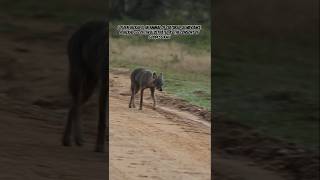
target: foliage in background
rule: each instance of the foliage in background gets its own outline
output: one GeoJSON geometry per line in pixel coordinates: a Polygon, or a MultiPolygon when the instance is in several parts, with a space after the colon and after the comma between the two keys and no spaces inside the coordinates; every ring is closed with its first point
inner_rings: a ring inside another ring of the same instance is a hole
{"type": "Polygon", "coordinates": [[[193,0],[186,1],[176,0],[166,0],[162,1],[156,0],[144,0],[122,1],[112,0],[113,18],[110,25],[111,45],[111,49],[118,49],[122,52],[112,53],[110,61],[112,67],[124,67],[132,69],[139,67],[145,67],[153,70],[165,72],[166,91],[172,93],[192,103],[206,108],[211,111],[211,96],[210,81],[211,71],[210,54],[211,50],[210,23],[210,1],[206,0],[197,1],[193,0]],[[169,40],[148,40],[147,37],[135,36],[119,36],[116,27],[121,24],[169,24],[197,24],[202,25],[202,30],[198,36],[174,36],[169,40]]]}
{"type": "Polygon", "coordinates": [[[235,121],[246,124],[259,130],[264,134],[300,144],[317,151],[319,147],[319,31],[319,0],[307,0],[303,2],[298,0],[271,0],[267,1],[259,0],[232,1],[228,0],[215,0],[212,9],[214,16],[212,20],[213,34],[213,54],[214,58],[213,69],[213,111],[217,113],[221,112],[235,121]]]}
{"type": "MultiPolygon", "coordinates": [[[[143,66],[160,71],[165,71],[168,90],[199,105],[210,108],[210,71],[204,68],[212,65],[206,60],[210,52],[210,40],[213,39],[214,45],[212,49],[214,57],[213,72],[213,111],[222,112],[234,120],[254,127],[268,135],[305,145],[310,148],[315,149],[319,147],[319,60],[319,0],[307,0],[303,3],[297,0],[254,0],[237,1],[223,0],[214,0],[212,14],[212,26],[214,33],[210,37],[210,11],[209,0],[131,0],[112,0],[110,4],[119,8],[112,8],[118,12],[112,21],[111,31],[113,39],[110,43],[119,43],[123,40],[129,42],[122,47],[140,47],[144,50],[148,45],[159,50],[167,45],[159,47],[155,44],[167,43],[167,41],[149,41],[140,37],[120,38],[112,31],[117,24],[203,24],[203,32],[197,38],[173,38],[176,43],[171,47],[181,47],[183,54],[179,50],[164,57],[152,57],[148,60],[142,60],[137,56],[124,56],[122,51],[117,52],[110,61],[112,66],[133,68],[139,66],[143,66]],[[197,64],[193,64],[193,58],[203,59],[197,64]],[[189,60],[184,61],[181,54],[188,56],[189,60]]],[[[63,22],[76,27],[86,21],[93,19],[100,19],[106,16],[106,0],[48,0],[44,1],[34,0],[0,0],[0,16],[10,15],[19,18],[30,18],[46,21],[63,22]]],[[[14,31],[19,28],[9,22],[1,21],[0,26],[0,32],[14,31]]],[[[44,37],[48,34],[40,35],[44,37]]]]}

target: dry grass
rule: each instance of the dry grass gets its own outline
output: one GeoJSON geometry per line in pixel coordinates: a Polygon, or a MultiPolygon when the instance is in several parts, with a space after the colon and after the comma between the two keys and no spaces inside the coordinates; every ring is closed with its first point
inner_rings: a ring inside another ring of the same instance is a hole
{"type": "Polygon", "coordinates": [[[190,52],[186,46],[171,41],[169,42],[150,42],[137,45],[138,44],[133,44],[124,39],[116,39],[112,38],[110,41],[111,55],[110,63],[117,63],[114,61],[121,61],[128,64],[138,65],[150,67],[156,67],[160,69],[166,70],[173,71],[177,73],[195,73],[207,76],[210,76],[211,64],[210,57],[210,53],[202,51],[195,53],[190,52]]]}

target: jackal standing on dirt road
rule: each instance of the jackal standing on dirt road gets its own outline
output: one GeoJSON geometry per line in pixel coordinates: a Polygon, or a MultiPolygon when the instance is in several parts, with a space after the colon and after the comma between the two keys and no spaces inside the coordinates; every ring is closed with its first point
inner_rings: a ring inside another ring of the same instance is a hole
{"type": "Polygon", "coordinates": [[[106,118],[108,118],[106,114],[107,102],[107,83],[108,53],[109,48],[108,45],[108,21],[103,21],[99,22],[89,22],[80,27],[72,36],[68,44],[69,70],[69,90],[72,97],[72,104],[69,111],[62,142],[64,146],[71,146],[71,136],[73,136],[75,143],[80,146],[83,144],[81,129],[80,119],[79,117],[81,105],[88,101],[97,85],[100,85],[100,90],[98,134],[97,138],[96,147],[96,152],[103,152],[105,148],[105,140],[106,118]]]}
{"type": "Polygon", "coordinates": [[[134,109],[135,107],[135,95],[140,89],[140,108],[138,109],[142,110],[143,100],[143,93],[145,89],[150,88],[151,94],[151,96],[153,100],[153,107],[155,110],[156,106],[156,101],[154,93],[155,93],[155,89],[156,89],[160,91],[164,90],[162,88],[164,84],[163,75],[161,72],[159,76],[157,76],[156,72],[153,72],[153,73],[149,70],[142,68],[136,68],[131,74],[131,96],[129,104],[129,108],[133,107],[134,109]]]}

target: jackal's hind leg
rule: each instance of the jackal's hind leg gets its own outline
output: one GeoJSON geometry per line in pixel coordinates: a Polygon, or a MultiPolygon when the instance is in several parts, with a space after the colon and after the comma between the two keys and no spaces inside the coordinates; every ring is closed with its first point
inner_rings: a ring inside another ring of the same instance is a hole
{"type": "Polygon", "coordinates": [[[139,90],[139,86],[135,86],[134,90],[132,104],[133,102],[133,108],[137,107],[135,105],[135,96],[138,92],[139,90]]]}
{"type": "Polygon", "coordinates": [[[141,95],[140,100],[140,105],[139,110],[142,110],[143,100],[143,95],[144,89],[141,89],[140,94],[141,92],[140,97],[141,95]]]}
{"type": "Polygon", "coordinates": [[[139,90],[139,86],[137,85],[132,85],[131,88],[131,97],[130,101],[129,108],[132,107],[135,108],[135,96],[139,90]],[[131,106],[130,105],[131,103],[131,106]]]}

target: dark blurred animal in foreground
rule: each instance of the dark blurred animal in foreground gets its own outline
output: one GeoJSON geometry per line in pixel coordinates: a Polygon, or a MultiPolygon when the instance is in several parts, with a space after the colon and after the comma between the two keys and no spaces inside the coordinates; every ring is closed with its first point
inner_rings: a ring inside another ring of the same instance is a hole
{"type": "Polygon", "coordinates": [[[88,101],[97,85],[100,85],[99,117],[97,141],[95,150],[98,152],[103,152],[105,147],[106,112],[107,100],[107,81],[108,55],[108,30],[108,21],[103,21],[99,22],[89,22],[80,27],[72,36],[68,44],[69,70],[69,90],[72,97],[72,104],[68,114],[68,119],[66,124],[62,142],[64,146],[71,146],[71,136],[73,136],[75,143],[80,146],[83,144],[83,140],[81,130],[81,125],[79,116],[81,105],[88,101]]]}
{"type": "Polygon", "coordinates": [[[143,100],[143,93],[145,89],[150,88],[151,92],[151,96],[153,100],[153,106],[154,110],[156,106],[155,94],[154,96],[155,89],[156,89],[160,91],[164,90],[162,88],[164,84],[163,75],[161,72],[159,76],[154,72],[153,73],[149,70],[142,68],[137,68],[132,72],[131,77],[131,97],[129,105],[129,108],[133,107],[134,108],[135,108],[135,104],[134,99],[135,99],[135,95],[140,89],[140,96],[141,94],[140,101],[140,108],[138,109],[142,110],[143,100]]]}

